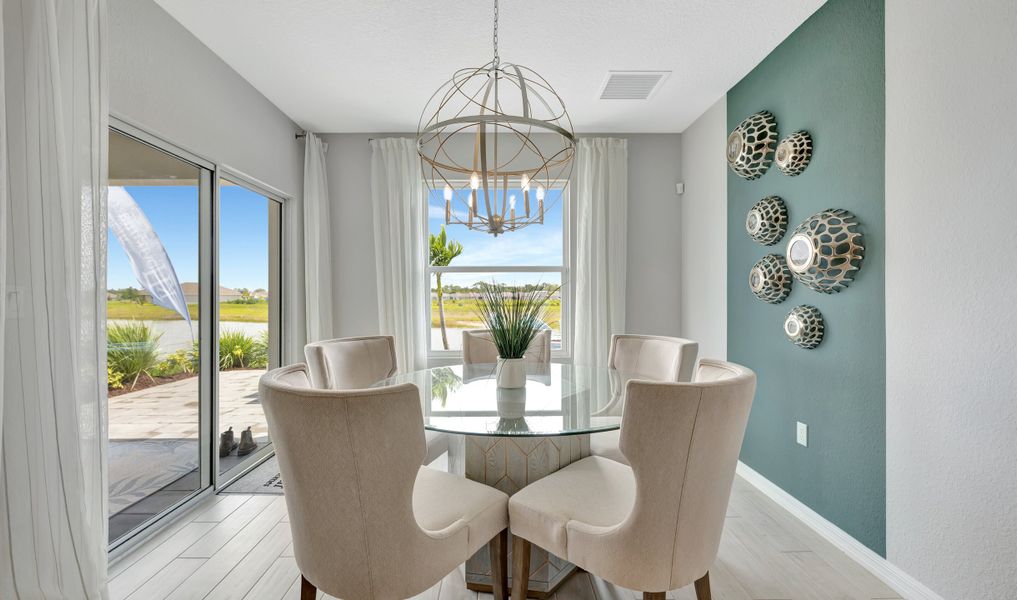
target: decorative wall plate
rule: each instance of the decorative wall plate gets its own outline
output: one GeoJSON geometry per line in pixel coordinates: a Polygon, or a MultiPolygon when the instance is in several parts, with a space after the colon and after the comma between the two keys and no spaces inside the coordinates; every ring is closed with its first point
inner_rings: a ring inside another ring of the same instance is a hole
{"type": "Polygon", "coordinates": [[[787,298],[791,291],[792,277],[789,271],[784,257],[777,254],[770,254],[759,260],[752,268],[749,275],[749,286],[754,295],[765,302],[775,304],[782,302],[787,298]]]}
{"type": "Polygon", "coordinates": [[[769,196],[760,200],[752,206],[747,214],[745,223],[746,231],[753,240],[765,245],[772,245],[780,241],[786,232],[788,221],[788,214],[786,206],[782,199],[777,196],[769,196]]]}
{"type": "Polygon", "coordinates": [[[726,155],[730,168],[741,177],[750,180],[756,179],[766,172],[771,163],[777,139],[777,125],[773,115],[767,111],[762,111],[743,120],[729,135],[727,143],[726,155]]]}
{"type": "Polygon", "coordinates": [[[796,279],[815,290],[824,293],[839,292],[850,284],[863,259],[864,249],[857,219],[852,213],[842,209],[827,209],[808,218],[795,229],[787,245],[785,254],[787,265],[796,279]]]}
{"type": "Polygon", "coordinates": [[[808,305],[800,305],[792,309],[785,319],[783,328],[786,336],[791,342],[803,348],[814,349],[820,344],[824,336],[824,322],[822,314],[816,307],[808,305]]]}
{"type": "Polygon", "coordinates": [[[797,131],[787,136],[778,144],[775,154],[775,161],[780,171],[789,176],[796,176],[802,173],[810,162],[813,147],[811,135],[806,131],[797,131]]]}

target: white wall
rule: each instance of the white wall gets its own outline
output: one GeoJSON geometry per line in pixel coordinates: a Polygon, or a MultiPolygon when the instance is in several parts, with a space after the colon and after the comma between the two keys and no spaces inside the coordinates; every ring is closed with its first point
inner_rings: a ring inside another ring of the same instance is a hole
{"type": "Polygon", "coordinates": [[[970,600],[1017,598],[1017,359],[1014,260],[1017,255],[1014,160],[1017,155],[1017,3],[1007,0],[956,3],[920,0],[886,2],[886,161],[887,527],[887,558],[945,598],[970,600]]]}
{"type": "MultiPolygon", "coordinates": [[[[630,332],[678,335],[680,331],[680,304],[681,300],[679,271],[680,239],[680,203],[673,186],[681,179],[681,144],[679,134],[612,135],[629,140],[629,187],[627,317],[630,332]]],[[[323,138],[328,144],[328,176],[334,230],[336,322],[337,334],[343,336],[375,333],[378,329],[370,181],[370,138],[397,135],[413,138],[413,134],[327,134],[323,138]]]]}
{"type": "MultiPolygon", "coordinates": [[[[285,287],[294,295],[286,297],[288,306],[302,305],[303,275],[302,271],[299,200],[302,193],[303,163],[303,144],[293,138],[298,126],[152,0],[109,0],[109,81],[111,114],[211,161],[231,167],[292,197],[287,209],[289,222],[285,287]]],[[[286,321],[288,347],[293,356],[302,356],[304,323],[302,317],[286,321]]]]}
{"type": "Polygon", "coordinates": [[[700,342],[700,357],[725,359],[727,354],[727,166],[724,155],[727,132],[727,104],[725,95],[681,134],[682,173],[686,190],[681,199],[681,336],[700,342]]]}

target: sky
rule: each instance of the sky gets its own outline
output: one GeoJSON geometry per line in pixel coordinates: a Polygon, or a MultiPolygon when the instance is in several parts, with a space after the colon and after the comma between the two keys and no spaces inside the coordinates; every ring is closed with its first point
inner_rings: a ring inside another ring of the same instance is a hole
{"type": "MultiPolygon", "coordinates": [[[[220,190],[220,284],[229,288],[268,289],[268,198],[239,186],[221,185],[220,190]]],[[[167,252],[181,283],[198,281],[199,232],[198,227],[198,188],[194,186],[126,186],[128,191],[148,218],[167,252]]],[[[108,288],[140,287],[130,267],[126,254],[115,236],[110,231],[108,247],[108,288]]]]}
{"type": "MultiPolygon", "coordinates": [[[[562,190],[548,190],[545,200],[545,220],[543,224],[531,224],[519,230],[506,233],[497,237],[485,232],[471,230],[464,225],[453,224],[446,226],[446,234],[449,239],[459,241],[464,247],[463,253],[452,262],[450,266],[561,266],[563,262],[562,190]]],[[[482,280],[489,281],[493,278],[499,283],[515,284],[536,283],[561,284],[560,275],[556,273],[524,273],[514,274],[500,273],[495,276],[478,273],[448,273],[443,276],[443,284],[467,286],[482,280]]],[[[428,221],[430,233],[438,233],[445,220],[445,203],[442,190],[429,191],[428,221]]],[[[453,199],[453,206],[457,213],[463,216],[467,214],[467,193],[463,190],[460,195],[453,199]]],[[[522,194],[516,191],[517,211],[522,215],[523,205],[522,194]]],[[[535,198],[531,196],[531,211],[535,211],[537,206],[535,198]]]]}
{"type": "MultiPolygon", "coordinates": [[[[222,185],[220,195],[220,283],[229,288],[268,289],[268,198],[239,186],[222,185]]],[[[447,237],[463,244],[464,252],[452,262],[453,266],[561,266],[563,262],[563,239],[561,191],[552,189],[547,191],[545,222],[495,237],[488,233],[470,230],[464,225],[447,226],[447,237]]],[[[198,190],[196,186],[127,186],[127,190],[147,216],[169,255],[181,283],[198,281],[198,190]]],[[[481,280],[512,284],[539,283],[561,284],[558,273],[484,274],[445,274],[444,283],[467,286],[481,280]]],[[[132,272],[126,255],[115,236],[110,233],[108,252],[108,288],[140,287],[132,272]]],[[[444,222],[444,201],[441,190],[429,192],[428,223],[430,232],[437,233],[444,222]]],[[[454,201],[460,214],[466,214],[466,203],[454,201]]],[[[522,195],[517,194],[517,209],[523,211],[522,195]]],[[[531,197],[531,210],[536,210],[536,199],[531,197]]]]}

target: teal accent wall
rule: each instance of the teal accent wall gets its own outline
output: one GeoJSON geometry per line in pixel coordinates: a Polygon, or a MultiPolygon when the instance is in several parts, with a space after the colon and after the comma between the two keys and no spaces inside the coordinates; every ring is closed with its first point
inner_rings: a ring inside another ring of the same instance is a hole
{"type": "Polygon", "coordinates": [[[879,554],[885,555],[885,457],[884,142],[884,8],[882,0],[829,0],[727,94],[729,131],[756,111],[768,110],[775,115],[781,137],[802,128],[812,133],[815,154],[808,168],[798,177],[784,176],[774,164],[763,177],[750,182],[728,172],[728,353],[731,360],[754,369],[758,376],[758,388],[740,459],[879,554]],[[766,253],[783,253],[791,230],[808,216],[827,208],[844,208],[858,215],[864,233],[865,258],[854,282],[840,294],[820,294],[796,282],[788,299],[774,306],[755,299],[748,287],[748,273],[753,264],[766,253]],[[744,228],[745,215],[753,203],[769,194],[783,197],[789,209],[789,232],[777,245],[765,247],[749,239],[744,228]],[[785,315],[798,304],[816,305],[825,316],[826,336],[817,350],[800,349],[785,338],[782,328],[785,315]],[[809,424],[809,448],[795,444],[796,420],[809,424]]]}

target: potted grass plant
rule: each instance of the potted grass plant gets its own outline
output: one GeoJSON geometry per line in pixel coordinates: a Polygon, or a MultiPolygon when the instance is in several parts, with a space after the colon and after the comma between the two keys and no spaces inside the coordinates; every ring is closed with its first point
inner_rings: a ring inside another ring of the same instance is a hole
{"type": "Polygon", "coordinates": [[[550,290],[538,289],[523,291],[516,289],[508,290],[494,283],[480,283],[476,312],[492,336],[492,340],[497,349],[499,357],[496,373],[497,386],[503,388],[524,388],[526,381],[525,355],[535,336],[545,325],[547,314],[546,303],[561,287],[550,290]]]}

